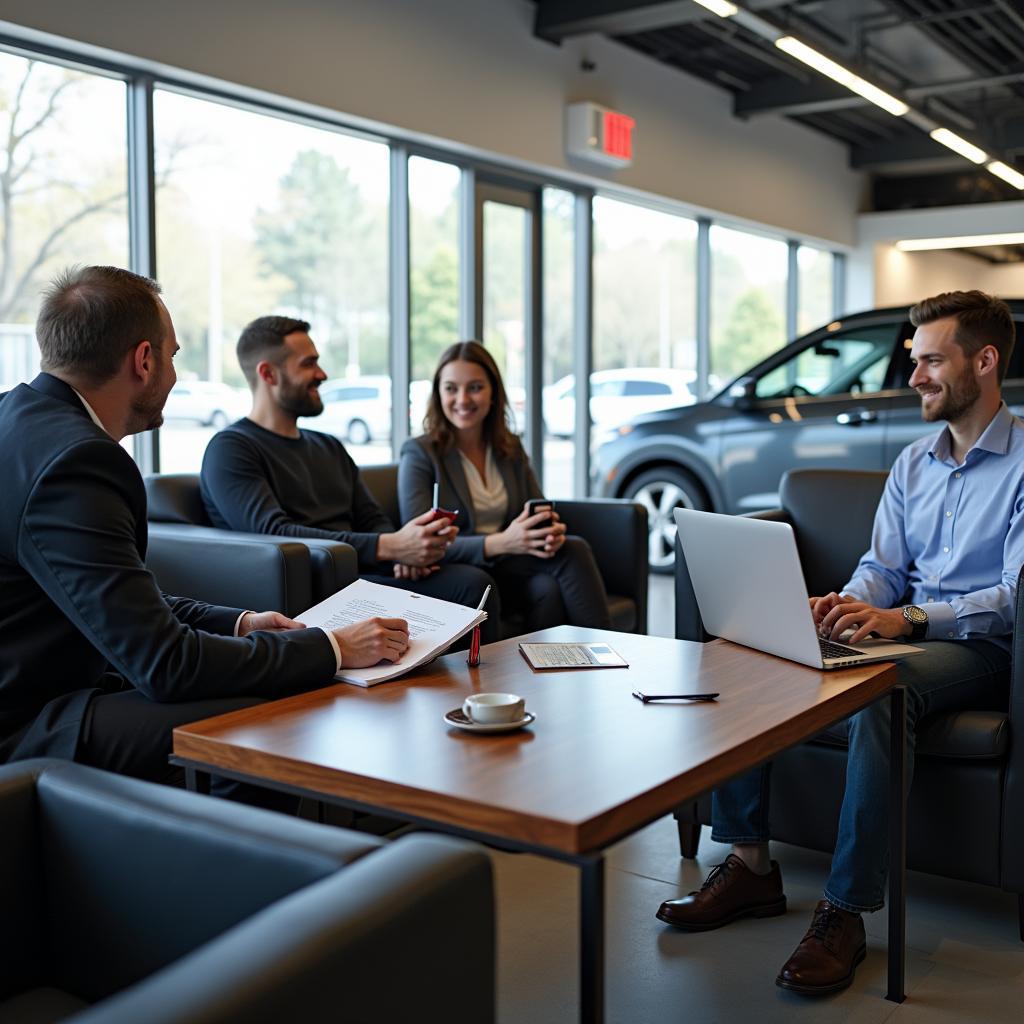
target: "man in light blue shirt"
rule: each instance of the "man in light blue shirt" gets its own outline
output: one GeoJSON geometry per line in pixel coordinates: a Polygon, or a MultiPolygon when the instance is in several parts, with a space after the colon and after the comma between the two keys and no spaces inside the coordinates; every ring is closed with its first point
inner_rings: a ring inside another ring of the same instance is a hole
{"type": "MultiPolygon", "coordinates": [[[[908,774],[912,776],[916,724],[925,714],[1006,700],[1017,579],[1024,559],[1024,426],[1001,401],[1001,385],[1014,343],[1014,323],[1006,304],[980,291],[945,293],[917,304],[909,313],[916,330],[910,355],[915,368],[908,383],[920,393],[924,421],[946,421],[943,431],[907,446],[895,461],[877,512],[870,547],[843,590],[810,600],[821,635],[856,643],[871,634],[912,640],[926,651],[897,663],[900,681],[908,690],[908,774]]],[[[828,994],[849,986],[866,950],[862,913],[882,908],[888,853],[889,702],[881,700],[850,719],[846,788],[831,872],[809,930],[776,979],[779,986],[806,995],[828,994]]],[[[710,930],[743,916],[773,916],[786,910],[780,871],[768,854],[768,782],[770,765],[731,782],[714,793],[712,838],[734,847],[725,862],[714,869],[699,892],[663,904],[657,917],[686,931],[710,930]]]]}

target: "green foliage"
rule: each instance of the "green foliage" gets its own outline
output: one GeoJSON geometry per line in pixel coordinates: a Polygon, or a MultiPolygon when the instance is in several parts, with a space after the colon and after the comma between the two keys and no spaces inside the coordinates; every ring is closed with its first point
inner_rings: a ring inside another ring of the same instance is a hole
{"type": "Polygon", "coordinates": [[[435,248],[424,266],[415,268],[411,274],[411,344],[412,356],[411,379],[428,379],[432,377],[442,352],[458,339],[458,256],[453,246],[442,244],[435,248]]]}
{"type": "Polygon", "coordinates": [[[767,292],[760,288],[750,288],[738,298],[724,327],[714,353],[714,369],[723,379],[734,376],[744,371],[779,347],[784,342],[784,326],[781,315],[767,292]]]}

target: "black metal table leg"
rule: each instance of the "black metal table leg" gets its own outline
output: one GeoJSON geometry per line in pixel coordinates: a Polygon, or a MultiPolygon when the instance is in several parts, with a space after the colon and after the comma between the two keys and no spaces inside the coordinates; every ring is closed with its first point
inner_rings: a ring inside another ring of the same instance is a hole
{"type": "Polygon", "coordinates": [[[605,891],[604,858],[600,855],[580,862],[580,1021],[584,1024],[601,1024],[604,1020],[604,983],[605,933],[604,910],[605,891]]]}
{"type": "Polygon", "coordinates": [[[190,766],[185,766],[185,775],[186,787],[188,791],[209,794],[211,778],[210,773],[202,771],[190,766]]]}
{"type": "Polygon", "coordinates": [[[905,1001],[905,954],[906,932],[905,907],[906,845],[906,691],[903,686],[891,690],[890,700],[891,714],[891,729],[889,815],[889,830],[888,955],[888,975],[887,1000],[899,1003],[905,1001]]]}

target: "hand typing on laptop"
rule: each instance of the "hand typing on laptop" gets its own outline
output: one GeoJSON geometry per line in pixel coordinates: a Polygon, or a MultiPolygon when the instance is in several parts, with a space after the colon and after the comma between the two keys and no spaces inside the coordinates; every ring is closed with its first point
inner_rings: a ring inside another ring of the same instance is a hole
{"type": "Polygon", "coordinates": [[[903,614],[902,608],[881,609],[844,594],[832,592],[822,597],[810,598],[812,614],[820,637],[837,641],[842,637],[844,643],[857,644],[873,634],[888,639],[894,639],[911,635],[911,625],[903,614]],[[847,636],[843,636],[850,630],[854,631],[847,636]]]}

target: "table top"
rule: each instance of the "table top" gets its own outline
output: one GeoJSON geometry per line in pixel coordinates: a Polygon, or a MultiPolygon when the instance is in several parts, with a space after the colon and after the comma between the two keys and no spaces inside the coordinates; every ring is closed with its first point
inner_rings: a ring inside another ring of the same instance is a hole
{"type": "Polygon", "coordinates": [[[575,855],[600,850],[699,794],[764,761],[872,702],[890,690],[896,676],[891,662],[824,672],[720,640],[707,644],[564,626],[484,646],[480,667],[468,668],[465,653],[449,654],[399,679],[367,689],[342,683],[175,729],[174,755],[192,763],[274,781],[407,816],[575,855]],[[507,690],[522,695],[536,720],[531,727],[507,734],[471,734],[446,725],[442,718],[470,693],[507,690]],[[604,640],[628,660],[628,669],[533,671],[519,653],[518,643],[528,641],[604,640]],[[648,692],[721,692],[715,703],[642,704],[630,695],[635,688],[648,692]]]}

